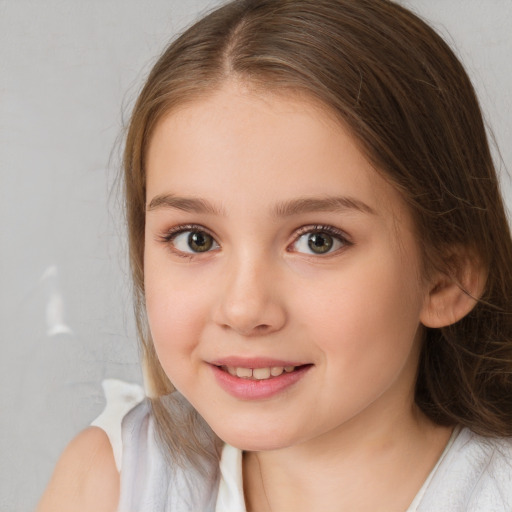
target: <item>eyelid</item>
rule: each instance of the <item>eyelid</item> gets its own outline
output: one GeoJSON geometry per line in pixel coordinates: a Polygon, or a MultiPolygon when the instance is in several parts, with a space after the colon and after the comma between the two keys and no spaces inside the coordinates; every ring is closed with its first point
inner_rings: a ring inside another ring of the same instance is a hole
{"type": "MultiPolygon", "coordinates": [[[[331,225],[321,225],[317,224],[315,225],[306,225],[299,228],[295,231],[293,241],[287,246],[287,251],[293,252],[292,246],[293,247],[303,235],[310,233],[325,233],[341,241],[345,247],[354,245],[349,235],[344,231],[331,225]]],[[[315,256],[326,257],[338,253],[340,249],[321,255],[319,254],[315,256]]]]}
{"type": "MultiPolygon", "coordinates": [[[[197,252],[184,252],[179,250],[170,243],[179,235],[188,231],[194,231],[203,232],[212,237],[216,245],[220,248],[220,245],[215,234],[210,230],[204,226],[199,224],[184,224],[177,225],[165,230],[163,234],[157,236],[157,240],[167,245],[170,251],[179,256],[189,258],[200,256],[204,256],[214,251],[208,250],[203,253],[197,252]]],[[[344,231],[331,225],[315,224],[302,226],[294,231],[293,239],[286,248],[287,252],[293,252],[293,247],[302,236],[308,233],[325,233],[337,239],[342,242],[344,247],[350,246],[354,244],[348,234],[344,231]]],[[[315,255],[326,257],[338,253],[340,249],[321,255],[315,255]]]]}
{"type": "Polygon", "coordinates": [[[344,231],[331,225],[323,224],[314,224],[310,225],[306,225],[302,226],[295,231],[295,236],[298,237],[306,233],[313,232],[324,232],[342,238],[348,242],[350,239],[349,235],[344,231]]]}
{"type": "Polygon", "coordinates": [[[204,252],[185,252],[178,249],[171,243],[175,238],[181,234],[189,231],[194,232],[202,232],[212,237],[217,247],[221,247],[215,235],[206,227],[198,224],[183,224],[181,225],[173,226],[160,235],[157,236],[157,240],[167,245],[167,246],[172,253],[181,257],[190,258],[207,255],[209,253],[213,252],[213,250],[209,250],[204,252]]]}
{"type": "Polygon", "coordinates": [[[178,235],[184,232],[189,231],[195,231],[202,232],[206,233],[216,239],[215,235],[207,228],[205,226],[198,224],[180,224],[182,225],[177,225],[165,230],[165,232],[159,237],[166,240],[170,241],[178,235]]]}

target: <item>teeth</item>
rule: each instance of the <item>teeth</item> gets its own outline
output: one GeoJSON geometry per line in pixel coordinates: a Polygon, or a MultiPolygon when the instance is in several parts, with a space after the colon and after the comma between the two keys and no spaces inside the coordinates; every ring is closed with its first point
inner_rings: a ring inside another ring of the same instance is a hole
{"type": "Polygon", "coordinates": [[[253,373],[253,370],[249,368],[236,368],[236,375],[239,377],[244,378],[248,378],[252,377],[253,373]]]}
{"type": "Polygon", "coordinates": [[[270,370],[271,375],[274,376],[278,376],[282,374],[284,370],[284,368],[282,367],[272,367],[270,370]]]}
{"type": "Polygon", "coordinates": [[[293,366],[287,366],[285,367],[274,367],[258,368],[250,369],[252,368],[234,367],[223,367],[230,375],[239,377],[240,378],[258,380],[266,380],[270,378],[279,376],[284,372],[288,373],[292,372],[296,368],[293,366]]]}
{"type": "Polygon", "coordinates": [[[256,368],[258,369],[253,369],[252,374],[255,379],[260,380],[267,379],[270,377],[271,373],[271,369],[269,368],[256,368]]]}

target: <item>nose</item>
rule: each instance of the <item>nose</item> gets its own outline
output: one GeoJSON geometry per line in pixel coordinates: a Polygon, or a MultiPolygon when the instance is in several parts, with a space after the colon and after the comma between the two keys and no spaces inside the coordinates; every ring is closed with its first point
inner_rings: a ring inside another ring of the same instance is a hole
{"type": "Polygon", "coordinates": [[[238,263],[231,264],[224,277],[224,283],[219,302],[214,315],[215,322],[225,329],[230,329],[246,337],[260,336],[267,335],[280,330],[285,325],[287,317],[286,311],[279,292],[279,275],[275,268],[253,258],[246,258],[238,263]]]}

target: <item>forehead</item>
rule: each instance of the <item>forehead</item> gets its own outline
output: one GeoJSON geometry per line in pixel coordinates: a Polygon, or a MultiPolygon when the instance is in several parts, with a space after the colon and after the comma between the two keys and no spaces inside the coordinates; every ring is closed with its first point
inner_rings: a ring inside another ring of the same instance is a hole
{"type": "Polygon", "coordinates": [[[185,104],[163,117],[155,128],[148,150],[146,164],[148,201],[156,194],[163,193],[216,198],[229,210],[231,204],[240,203],[250,208],[251,204],[286,200],[309,195],[319,197],[334,193],[359,198],[376,209],[402,215],[405,206],[398,192],[382,178],[359,149],[357,142],[339,120],[326,108],[317,101],[297,94],[273,94],[256,91],[235,83],[230,83],[209,95],[185,104]]]}

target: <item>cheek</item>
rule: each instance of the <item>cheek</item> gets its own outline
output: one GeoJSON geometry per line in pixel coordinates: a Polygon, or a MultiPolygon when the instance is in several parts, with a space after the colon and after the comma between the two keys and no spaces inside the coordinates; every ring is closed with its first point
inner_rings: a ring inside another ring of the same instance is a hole
{"type": "Polygon", "coordinates": [[[192,353],[199,342],[200,336],[206,317],[206,298],[197,287],[186,282],[179,272],[167,272],[164,265],[159,264],[153,265],[150,258],[145,266],[145,291],[148,322],[157,354],[165,370],[175,367],[192,353]]]}
{"type": "Polygon", "coordinates": [[[407,276],[400,277],[399,268],[390,265],[385,272],[382,265],[373,269],[368,266],[364,272],[354,270],[332,285],[330,296],[337,299],[322,303],[316,302],[314,307],[308,320],[304,320],[305,324],[316,325],[317,329],[309,330],[309,337],[316,340],[326,364],[323,387],[326,391],[318,405],[325,410],[341,411],[342,416],[350,417],[378,398],[389,389],[402,389],[405,394],[412,387],[416,372],[417,359],[419,316],[419,297],[407,281],[407,276]]]}
{"type": "Polygon", "coordinates": [[[378,258],[370,258],[362,265],[360,258],[355,265],[348,266],[334,278],[319,285],[301,306],[302,327],[308,331],[311,338],[316,340],[328,357],[332,356],[352,374],[356,374],[364,367],[372,368],[377,371],[380,367],[392,365],[400,366],[411,350],[418,328],[422,299],[416,269],[404,267],[401,259],[381,253],[378,258]]]}
{"type": "Polygon", "coordinates": [[[146,301],[149,327],[157,356],[164,371],[174,386],[182,392],[194,385],[194,376],[198,371],[195,354],[201,336],[200,313],[194,309],[198,307],[197,300],[189,299],[182,293],[177,295],[162,289],[154,289],[150,289],[146,301]]]}

